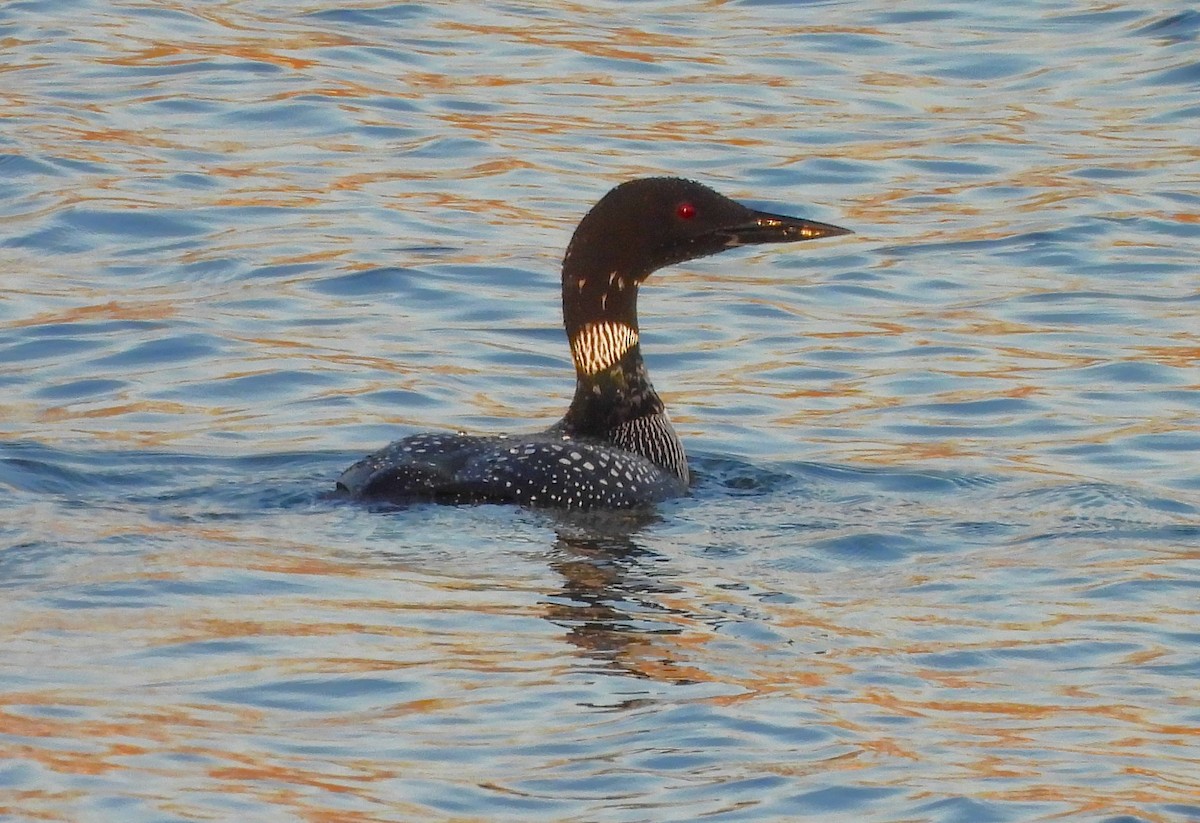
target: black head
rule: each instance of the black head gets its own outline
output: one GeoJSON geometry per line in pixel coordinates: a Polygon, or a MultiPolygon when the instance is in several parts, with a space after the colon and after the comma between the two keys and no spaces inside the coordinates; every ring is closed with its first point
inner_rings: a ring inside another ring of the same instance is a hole
{"type": "Polygon", "coordinates": [[[813,221],[756,211],[727,198],[700,183],[678,178],[645,178],[626,182],[609,191],[581,221],[567,250],[563,268],[586,274],[607,274],[616,271],[639,282],[656,269],[746,244],[799,241],[850,233],[847,229],[813,221]]]}

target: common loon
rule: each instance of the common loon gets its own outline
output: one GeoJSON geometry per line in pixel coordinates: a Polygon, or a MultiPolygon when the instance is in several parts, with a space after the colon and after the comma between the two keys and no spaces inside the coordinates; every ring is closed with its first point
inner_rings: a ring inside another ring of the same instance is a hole
{"type": "Polygon", "coordinates": [[[421,433],[401,439],[355,463],[340,476],[337,489],[356,498],[400,502],[424,500],[452,503],[492,501],[574,509],[623,508],[649,504],[686,493],[691,478],[684,449],[651,382],[640,352],[636,303],[639,285],[656,269],[748,244],[801,241],[851,233],[834,225],[752,210],[698,183],[680,178],[661,177],[630,180],[612,189],[582,218],[567,248],[562,265],[563,317],[576,373],[575,396],[561,421],[537,434],[480,436],[461,433],[421,433]]]}

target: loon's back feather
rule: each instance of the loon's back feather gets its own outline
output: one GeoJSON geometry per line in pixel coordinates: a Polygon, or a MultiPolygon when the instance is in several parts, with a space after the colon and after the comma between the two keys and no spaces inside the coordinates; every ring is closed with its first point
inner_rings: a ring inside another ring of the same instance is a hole
{"type": "Polygon", "coordinates": [[[598,508],[625,508],[653,503],[685,493],[687,485],[641,455],[551,432],[524,437],[429,433],[417,434],[395,442],[348,468],[338,480],[339,489],[361,499],[392,500],[429,500],[458,503],[501,501],[525,505],[583,509],[598,508]]]}

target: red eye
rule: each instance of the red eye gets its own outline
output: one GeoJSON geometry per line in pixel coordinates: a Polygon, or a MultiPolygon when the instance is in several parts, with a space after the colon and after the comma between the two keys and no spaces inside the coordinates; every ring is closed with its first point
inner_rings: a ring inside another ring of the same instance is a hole
{"type": "Polygon", "coordinates": [[[676,211],[678,217],[684,220],[690,220],[696,215],[696,208],[689,202],[686,201],[679,204],[676,211]]]}

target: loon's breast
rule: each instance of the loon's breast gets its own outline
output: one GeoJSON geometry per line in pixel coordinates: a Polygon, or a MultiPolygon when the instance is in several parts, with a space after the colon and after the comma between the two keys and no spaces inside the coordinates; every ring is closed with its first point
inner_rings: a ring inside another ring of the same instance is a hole
{"type": "Polygon", "coordinates": [[[450,503],[511,502],[523,505],[576,509],[625,508],[651,504],[686,493],[687,482],[643,456],[603,443],[550,431],[527,436],[420,433],[395,442],[351,466],[338,478],[339,489],[363,500],[431,500],[450,503]]]}

